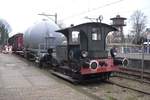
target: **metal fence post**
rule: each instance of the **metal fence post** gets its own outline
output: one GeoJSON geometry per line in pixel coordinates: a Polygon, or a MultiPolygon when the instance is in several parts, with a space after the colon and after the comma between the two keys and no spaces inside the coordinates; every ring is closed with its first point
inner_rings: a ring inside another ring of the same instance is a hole
{"type": "Polygon", "coordinates": [[[141,72],[141,82],[143,82],[143,77],[144,65],[144,45],[142,43],[142,59],[141,72]]]}

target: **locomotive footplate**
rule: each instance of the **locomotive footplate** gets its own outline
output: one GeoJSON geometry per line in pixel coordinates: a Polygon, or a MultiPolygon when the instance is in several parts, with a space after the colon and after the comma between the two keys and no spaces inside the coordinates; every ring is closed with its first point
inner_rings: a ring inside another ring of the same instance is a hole
{"type": "Polygon", "coordinates": [[[104,80],[108,80],[109,79],[109,75],[111,74],[107,73],[104,74],[103,72],[103,75],[78,75],[78,78],[74,78],[70,76],[67,74],[63,73],[59,71],[50,70],[51,74],[52,74],[58,77],[70,82],[74,84],[80,84],[85,83],[89,82],[87,83],[92,82],[99,82],[104,80]]]}
{"type": "Polygon", "coordinates": [[[51,70],[50,72],[54,75],[68,81],[72,83],[78,83],[79,81],[78,80],[74,79],[71,77],[61,73],[51,70]]]}

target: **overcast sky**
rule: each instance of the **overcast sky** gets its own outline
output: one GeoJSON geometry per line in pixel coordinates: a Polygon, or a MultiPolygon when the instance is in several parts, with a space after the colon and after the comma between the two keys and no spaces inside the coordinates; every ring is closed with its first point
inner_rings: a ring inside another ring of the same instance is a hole
{"type": "MultiPolygon", "coordinates": [[[[64,23],[68,26],[71,24],[78,24],[80,23],[90,21],[87,19],[85,19],[85,16],[92,17],[98,17],[99,15],[103,15],[103,22],[106,23],[110,24],[110,17],[114,17],[118,14],[129,19],[132,13],[136,10],[141,10],[147,16],[148,20],[149,21],[150,21],[150,1],[148,0],[0,0],[0,18],[2,18],[6,20],[11,26],[13,31],[12,32],[14,35],[18,32],[22,32],[34,22],[42,16],[37,15],[43,12],[49,14],[53,14],[57,13],[58,15],[58,21],[62,21],[64,23]]],[[[148,22],[148,27],[150,27],[150,23],[148,22]]],[[[128,23],[129,21],[130,20],[126,21],[128,23]]],[[[129,31],[125,31],[126,33],[129,31]]]]}

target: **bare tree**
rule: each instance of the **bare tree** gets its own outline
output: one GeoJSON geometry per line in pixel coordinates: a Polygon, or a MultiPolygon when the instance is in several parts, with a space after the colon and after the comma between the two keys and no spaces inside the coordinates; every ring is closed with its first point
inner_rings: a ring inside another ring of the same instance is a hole
{"type": "Polygon", "coordinates": [[[6,26],[4,24],[0,23],[0,32],[1,36],[0,39],[0,44],[3,44],[7,42],[8,36],[8,30],[6,26]]]}
{"type": "Polygon", "coordinates": [[[138,10],[134,12],[131,16],[132,31],[133,35],[134,33],[135,38],[133,39],[133,43],[138,44],[142,43],[141,42],[142,33],[145,31],[147,18],[144,14],[144,13],[139,10],[138,10]]]}

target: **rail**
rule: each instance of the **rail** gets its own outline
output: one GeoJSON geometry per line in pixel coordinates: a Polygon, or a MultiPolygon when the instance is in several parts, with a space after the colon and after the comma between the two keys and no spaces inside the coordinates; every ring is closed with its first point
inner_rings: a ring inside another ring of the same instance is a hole
{"type": "Polygon", "coordinates": [[[138,92],[145,94],[150,95],[150,92],[147,92],[133,88],[126,86],[120,84],[112,81],[105,81],[106,83],[115,85],[121,87],[125,88],[138,92]]]}
{"type": "Polygon", "coordinates": [[[126,78],[135,80],[140,81],[145,83],[149,83],[150,85],[150,72],[148,71],[143,71],[143,72],[139,69],[132,68],[128,68],[120,67],[119,69],[121,70],[116,71],[115,76],[124,77],[126,78]]]}

